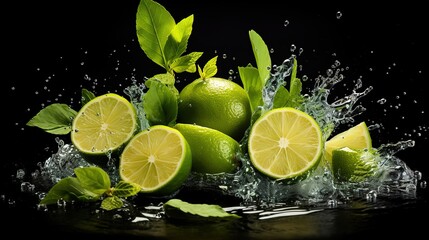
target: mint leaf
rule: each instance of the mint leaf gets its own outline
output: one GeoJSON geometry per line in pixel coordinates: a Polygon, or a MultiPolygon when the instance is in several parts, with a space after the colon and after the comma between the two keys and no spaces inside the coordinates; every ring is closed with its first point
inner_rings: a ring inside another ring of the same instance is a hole
{"type": "Polygon", "coordinates": [[[62,179],[53,186],[49,191],[45,197],[41,200],[40,204],[45,204],[47,205],[52,204],[56,204],[59,200],[63,200],[67,202],[74,200],[84,201],[86,202],[95,201],[99,199],[100,195],[87,190],[83,187],[81,183],[77,178],[71,177],[67,177],[62,179]]]}
{"type": "Polygon", "coordinates": [[[192,27],[194,18],[194,16],[192,15],[182,20],[176,25],[175,25],[170,34],[165,45],[164,50],[168,64],[169,62],[181,56],[185,52],[187,48],[187,44],[192,31],[192,27]]]}
{"type": "Polygon", "coordinates": [[[174,85],[175,83],[175,79],[173,75],[169,73],[166,73],[162,74],[158,74],[146,80],[145,85],[149,88],[152,81],[158,81],[164,84],[169,85],[174,85]]]}
{"type": "Polygon", "coordinates": [[[273,101],[273,108],[277,108],[287,106],[290,99],[290,92],[284,87],[286,86],[279,86],[279,87],[276,92],[273,101]]]}
{"type": "Polygon", "coordinates": [[[112,190],[112,195],[120,197],[128,197],[133,196],[137,194],[141,191],[141,187],[137,184],[123,181],[119,181],[116,185],[112,190]]]}
{"type": "Polygon", "coordinates": [[[168,37],[176,24],[174,19],[168,11],[160,4],[152,0],[141,0],[138,6],[136,18],[136,32],[140,46],[148,57],[148,58],[168,71],[169,70],[168,63],[164,50],[168,37]]]}
{"type": "Polygon", "coordinates": [[[200,74],[201,79],[206,79],[215,76],[217,72],[217,65],[216,67],[217,59],[219,57],[215,56],[206,63],[202,71],[198,65],[199,76],[200,74]]]}
{"type": "Polygon", "coordinates": [[[123,200],[116,196],[111,196],[113,197],[108,197],[102,200],[101,207],[102,209],[110,211],[111,210],[121,208],[123,205],[123,200]]]}
{"type": "Polygon", "coordinates": [[[269,51],[267,46],[261,36],[253,30],[251,30],[250,32],[249,30],[249,35],[258,70],[259,72],[259,76],[263,86],[266,82],[270,75],[271,65],[271,60],[269,51]]]}
{"type": "Polygon", "coordinates": [[[102,169],[99,167],[92,166],[88,167],[76,168],[74,170],[75,174],[81,185],[85,189],[95,193],[101,195],[108,191],[111,185],[110,179],[108,174],[102,169]]]}
{"type": "Polygon", "coordinates": [[[81,103],[82,107],[83,106],[88,102],[94,98],[96,97],[95,94],[84,88],[82,90],[81,103]]]}
{"type": "Polygon", "coordinates": [[[262,83],[260,80],[259,76],[259,72],[257,68],[250,66],[246,66],[248,67],[238,67],[240,78],[242,80],[243,86],[247,93],[248,94],[251,105],[251,111],[253,112],[255,111],[257,107],[262,105],[262,83]]]}
{"type": "Polygon", "coordinates": [[[178,107],[177,98],[175,94],[170,90],[168,86],[158,81],[151,81],[149,90],[144,94],[143,99],[143,107],[146,114],[147,119],[150,125],[159,125],[157,124],[166,125],[171,125],[175,123],[177,116],[178,107]]]}
{"type": "Polygon", "coordinates": [[[284,87],[286,86],[279,86],[279,87],[276,92],[273,103],[273,108],[284,107],[298,107],[302,102],[303,98],[301,94],[302,87],[302,83],[300,79],[296,78],[297,72],[297,61],[295,57],[293,60],[292,71],[290,80],[290,84],[289,91],[284,87]]]}
{"type": "Polygon", "coordinates": [[[196,61],[202,56],[203,52],[192,52],[188,54],[180,57],[173,60],[170,66],[171,70],[178,73],[184,72],[188,72],[192,73],[196,71],[196,61]]]}
{"type": "Polygon", "coordinates": [[[177,199],[169,199],[163,206],[163,208],[167,216],[167,217],[176,219],[187,220],[200,220],[205,219],[209,220],[218,219],[218,220],[223,219],[234,219],[241,218],[239,215],[227,213],[223,208],[218,205],[200,204],[193,204],[177,199]]]}
{"type": "Polygon", "coordinates": [[[40,128],[47,132],[52,134],[63,135],[67,134],[71,131],[71,127],[73,119],[77,114],[77,112],[65,104],[55,103],[46,107],[41,110],[26,124],[27,126],[36,127],[40,128]]]}
{"type": "Polygon", "coordinates": [[[302,94],[301,96],[302,87],[302,83],[300,79],[296,77],[297,73],[297,68],[298,66],[296,58],[294,58],[294,60],[292,70],[290,83],[290,87],[289,91],[291,96],[289,106],[294,107],[299,106],[301,103],[303,99],[302,94]]]}
{"type": "Polygon", "coordinates": [[[251,104],[251,108],[253,113],[257,108],[263,104],[262,99],[262,90],[270,76],[271,64],[271,60],[269,51],[267,46],[260,35],[253,30],[250,30],[249,35],[253,52],[255,57],[256,63],[257,68],[256,68],[249,64],[248,66],[238,68],[241,80],[243,84],[243,88],[247,91],[251,104]]]}

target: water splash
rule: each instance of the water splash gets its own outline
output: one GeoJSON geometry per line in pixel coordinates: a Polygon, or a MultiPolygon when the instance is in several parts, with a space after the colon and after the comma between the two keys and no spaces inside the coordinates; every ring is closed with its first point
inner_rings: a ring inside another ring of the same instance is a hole
{"type": "MultiPolygon", "coordinates": [[[[238,156],[242,163],[242,167],[235,174],[218,174],[214,175],[200,174],[193,174],[188,183],[187,187],[200,188],[208,187],[213,189],[217,187],[226,195],[230,195],[240,198],[246,206],[254,204],[268,207],[280,202],[285,202],[295,205],[307,205],[320,204],[326,207],[333,206],[357,197],[376,202],[377,196],[413,197],[418,184],[415,171],[411,170],[402,160],[394,156],[397,152],[414,146],[414,140],[383,144],[377,149],[380,153],[377,177],[361,183],[337,183],[327,162],[323,160],[313,172],[309,172],[305,179],[293,184],[289,184],[271,179],[259,173],[250,162],[248,154],[244,153],[238,156]]],[[[363,113],[366,109],[359,104],[360,99],[373,90],[372,86],[362,89],[361,79],[357,80],[351,93],[333,102],[329,102],[329,96],[334,87],[345,80],[339,61],[335,61],[331,69],[326,70],[326,75],[320,75],[314,79],[314,86],[309,94],[304,94],[304,101],[298,108],[314,117],[320,126],[325,140],[329,138],[334,129],[343,124],[354,122],[355,117],[363,113]]],[[[279,87],[285,84],[291,74],[294,55],[286,60],[279,66],[274,66],[271,76],[263,90],[263,104],[257,111],[266,111],[273,108],[273,99],[279,87]]],[[[248,130],[241,142],[243,149],[247,148],[248,130]]],[[[378,124],[368,128],[377,128],[378,124]]]]}
{"type": "MultiPolygon", "coordinates": [[[[271,179],[260,173],[253,167],[246,152],[237,153],[242,165],[236,173],[207,174],[193,173],[183,187],[191,189],[205,189],[220,191],[223,195],[237,197],[245,206],[256,205],[266,209],[282,202],[291,205],[321,205],[325,207],[335,207],[344,202],[357,197],[373,201],[380,197],[387,196],[400,196],[405,195],[409,197],[415,196],[416,188],[425,184],[417,184],[421,179],[421,173],[412,170],[401,160],[394,155],[398,152],[414,146],[414,141],[410,140],[396,143],[389,143],[380,146],[380,169],[375,178],[362,183],[336,183],[328,164],[323,160],[313,172],[309,172],[305,179],[293,184],[289,184],[271,179]]],[[[303,95],[303,102],[298,108],[314,117],[320,125],[325,141],[337,127],[343,124],[354,122],[355,117],[363,113],[366,109],[359,104],[360,99],[372,91],[372,86],[362,89],[361,79],[356,80],[351,93],[333,101],[329,102],[329,97],[334,87],[346,80],[339,61],[335,61],[324,75],[320,75],[313,79],[305,76],[305,82],[314,84],[313,89],[303,95]]],[[[73,168],[90,165],[73,146],[57,139],[58,147],[58,152],[54,154],[43,163],[39,163],[41,177],[47,185],[51,186],[63,178],[73,175],[73,168]]],[[[273,99],[279,87],[286,83],[290,77],[293,65],[293,61],[296,56],[293,55],[278,66],[274,65],[272,69],[271,75],[263,89],[263,106],[259,107],[258,111],[266,111],[273,108],[273,99]]],[[[129,96],[138,113],[140,130],[149,127],[141,102],[145,88],[144,84],[139,84],[134,79],[131,85],[124,89],[124,93],[129,96]]],[[[111,159],[108,172],[114,182],[119,179],[115,165],[115,159],[111,159]]],[[[246,144],[250,127],[240,143],[243,149],[247,148],[246,144]]],[[[378,124],[373,124],[368,129],[377,129],[378,124]]]]}

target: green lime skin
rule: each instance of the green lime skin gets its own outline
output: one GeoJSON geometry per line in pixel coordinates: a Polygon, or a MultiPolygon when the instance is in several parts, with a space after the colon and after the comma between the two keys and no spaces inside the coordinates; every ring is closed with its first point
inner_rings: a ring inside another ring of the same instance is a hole
{"type": "Polygon", "coordinates": [[[235,140],[227,135],[217,130],[193,124],[183,124],[179,123],[174,126],[179,132],[181,132],[189,144],[192,152],[192,171],[209,174],[226,173],[231,173],[238,169],[240,162],[237,155],[241,149],[239,143],[235,140]]]}
{"type": "Polygon", "coordinates": [[[247,129],[250,125],[251,117],[251,111],[250,102],[246,91],[239,85],[233,81],[221,78],[210,78],[206,79],[197,79],[185,86],[181,91],[179,97],[177,123],[183,123],[194,124],[215,129],[224,133],[238,141],[242,139],[247,129]]]}

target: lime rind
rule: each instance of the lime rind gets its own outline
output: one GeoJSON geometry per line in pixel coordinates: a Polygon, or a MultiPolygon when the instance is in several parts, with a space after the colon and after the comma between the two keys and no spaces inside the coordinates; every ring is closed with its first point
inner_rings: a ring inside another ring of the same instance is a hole
{"type": "Polygon", "coordinates": [[[357,183],[362,182],[368,180],[377,173],[378,167],[377,157],[378,155],[377,151],[373,149],[354,149],[347,147],[337,149],[333,150],[332,160],[332,164],[333,174],[336,179],[341,182],[348,182],[357,183]]]}

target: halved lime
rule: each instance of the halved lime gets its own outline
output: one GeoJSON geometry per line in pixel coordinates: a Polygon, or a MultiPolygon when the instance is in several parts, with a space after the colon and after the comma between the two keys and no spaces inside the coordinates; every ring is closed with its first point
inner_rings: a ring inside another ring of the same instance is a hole
{"type": "Polygon", "coordinates": [[[192,167],[192,154],[189,145],[183,135],[177,130],[171,127],[160,125],[156,125],[137,134],[133,137],[124,149],[120,157],[119,170],[120,175],[123,180],[141,185],[141,191],[145,193],[152,193],[155,195],[169,195],[175,193],[187,179],[192,167]]]}
{"type": "Polygon", "coordinates": [[[357,149],[370,149],[372,146],[372,142],[370,134],[367,126],[365,122],[360,122],[360,123],[334,136],[325,143],[325,151],[324,156],[327,161],[332,165],[332,151],[339,148],[346,147],[357,149]]]}
{"type": "Polygon", "coordinates": [[[378,167],[376,159],[378,155],[376,149],[352,149],[348,147],[345,147],[333,150],[332,155],[332,164],[333,174],[339,181],[354,182],[361,182],[367,179],[375,174],[378,167]]]}
{"type": "Polygon", "coordinates": [[[284,107],[270,110],[262,115],[253,125],[249,137],[249,142],[248,147],[250,159],[255,168],[264,174],[275,179],[296,180],[305,178],[310,171],[316,168],[321,158],[323,151],[322,133],[318,124],[311,116],[304,112],[290,107],[284,107]]]}
{"type": "Polygon", "coordinates": [[[91,160],[91,158],[96,159],[101,156],[120,150],[131,138],[134,135],[137,128],[137,120],[136,111],[133,105],[125,98],[115,93],[108,93],[94,98],[84,105],[77,114],[72,123],[71,140],[74,145],[77,149],[91,160]]]}

